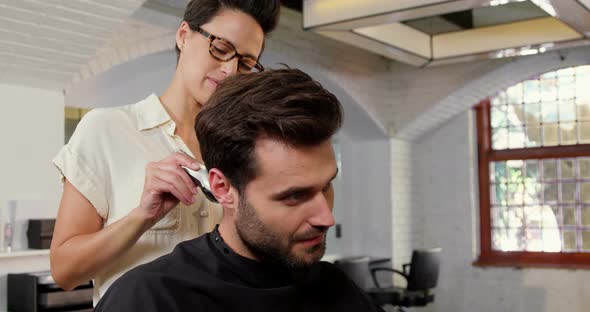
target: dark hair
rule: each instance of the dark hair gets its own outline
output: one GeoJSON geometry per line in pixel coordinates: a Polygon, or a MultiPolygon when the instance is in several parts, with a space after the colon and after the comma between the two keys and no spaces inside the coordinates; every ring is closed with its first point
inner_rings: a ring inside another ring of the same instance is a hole
{"type": "Polygon", "coordinates": [[[341,105],[336,97],[305,73],[297,69],[276,69],[245,75],[240,74],[225,79],[218,87],[197,117],[195,128],[205,166],[210,169],[217,168],[224,173],[232,185],[241,192],[248,183],[257,176],[257,166],[254,151],[257,139],[262,138],[276,139],[290,146],[312,146],[317,145],[331,138],[340,127],[343,119],[341,105]]]}
{"type": "MultiPolygon", "coordinates": [[[[254,18],[261,27],[265,35],[275,29],[278,22],[280,10],[280,0],[191,0],[186,7],[183,20],[187,22],[191,30],[196,31],[198,27],[210,21],[222,8],[238,10],[247,14],[254,18]]],[[[177,45],[175,47],[178,58],[180,50],[177,45]]]]}

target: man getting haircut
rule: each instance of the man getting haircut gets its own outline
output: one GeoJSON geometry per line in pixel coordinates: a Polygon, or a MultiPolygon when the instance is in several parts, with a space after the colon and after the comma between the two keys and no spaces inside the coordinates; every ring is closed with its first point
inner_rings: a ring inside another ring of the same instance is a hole
{"type": "Polygon", "coordinates": [[[330,140],[342,124],[342,108],[337,98],[306,74],[296,69],[278,69],[247,75],[239,75],[224,80],[199,114],[195,126],[204,162],[207,168],[211,191],[224,210],[222,221],[213,231],[195,239],[178,244],[172,253],[128,272],[113,285],[97,306],[97,311],[291,311],[383,311],[340,270],[330,263],[320,261],[325,252],[327,231],[335,223],[333,213],[334,193],[332,182],[339,172],[330,140]]]}

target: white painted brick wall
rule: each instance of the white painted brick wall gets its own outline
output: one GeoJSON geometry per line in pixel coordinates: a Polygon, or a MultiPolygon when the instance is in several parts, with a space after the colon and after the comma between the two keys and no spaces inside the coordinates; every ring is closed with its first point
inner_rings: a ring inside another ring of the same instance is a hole
{"type": "Polygon", "coordinates": [[[414,159],[412,148],[412,143],[397,139],[390,139],[391,170],[392,202],[391,208],[392,210],[392,246],[393,253],[392,258],[394,267],[401,268],[402,264],[409,262],[411,256],[411,252],[420,236],[421,231],[421,227],[413,221],[418,219],[414,214],[419,211],[415,208],[414,199],[416,195],[415,171],[413,167],[414,159]]]}
{"type": "Polygon", "coordinates": [[[433,105],[473,79],[481,76],[505,61],[497,60],[492,61],[483,61],[475,63],[461,63],[445,66],[424,68],[420,69],[404,64],[394,62],[391,69],[393,76],[392,90],[395,95],[390,103],[392,107],[392,116],[387,117],[389,124],[395,128],[398,132],[405,128],[409,123],[433,105]]]}
{"type": "MultiPolygon", "coordinates": [[[[426,69],[426,71],[410,70],[410,74],[403,72],[404,77],[413,81],[413,85],[401,87],[407,93],[402,93],[400,104],[395,106],[407,106],[412,108],[407,111],[400,107],[401,121],[394,125],[396,129],[396,136],[401,139],[415,140],[425,133],[440,126],[482,99],[493,94],[499,90],[507,87],[533,76],[559,68],[590,63],[590,47],[572,49],[525,57],[514,58],[503,60],[451,65],[439,68],[426,69]],[[446,84],[445,90],[437,92],[435,97],[429,95],[430,91],[424,90],[435,84],[446,84]],[[449,85],[447,81],[452,81],[449,85]],[[423,92],[426,96],[422,97],[423,92]]],[[[394,90],[396,85],[394,81],[394,90]]]]}

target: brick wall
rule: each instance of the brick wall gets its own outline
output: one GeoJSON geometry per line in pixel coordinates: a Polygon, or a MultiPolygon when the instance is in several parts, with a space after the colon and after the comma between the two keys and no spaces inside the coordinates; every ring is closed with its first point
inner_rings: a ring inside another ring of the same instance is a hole
{"type": "Polygon", "coordinates": [[[396,128],[396,136],[401,139],[415,140],[425,133],[440,126],[482,99],[493,94],[497,91],[517,83],[529,77],[560,68],[590,63],[590,48],[585,47],[531,56],[492,61],[487,61],[452,65],[424,70],[412,70],[402,73],[402,78],[394,78],[392,90],[404,90],[399,92],[401,98],[400,105],[396,105],[400,112],[400,121],[396,128]],[[404,86],[399,81],[400,79],[406,81],[404,86]],[[439,83],[442,87],[436,87],[439,83]]]}
{"type": "Polygon", "coordinates": [[[393,263],[399,267],[404,263],[409,262],[413,246],[421,245],[419,241],[420,235],[422,228],[413,222],[419,219],[415,214],[420,211],[414,208],[413,200],[417,197],[417,189],[413,156],[412,143],[407,141],[396,139],[391,139],[390,144],[391,165],[392,205],[392,225],[393,263]]]}

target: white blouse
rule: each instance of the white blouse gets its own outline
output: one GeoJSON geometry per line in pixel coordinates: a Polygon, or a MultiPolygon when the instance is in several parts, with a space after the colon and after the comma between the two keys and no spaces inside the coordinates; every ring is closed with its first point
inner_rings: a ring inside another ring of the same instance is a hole
{"type": "MultiPolygon", "coordinates": [[[[144,184],[146,166],[148,162],[159,161],[180,149],[193,156],[181,138],[174,134],[176,125],[167,113],[158,97],[153,94],[146,99],[134,104],[118,107],[94,109],[86,114],[80,122],[70,140],[52,161],[66,179],[90,201],[104,221],[104,227],[125,216],[139,204],[144,184]]],[[[209,203],[200,191],[194,204],[188,207],[180,203],[161,220],[141,236],[135,245],[120,258],[111,260],[110,270],[94,278],[94,300],[95,305],[111,284],[125,272],[141,264],[148,262],[168,253],[181,241],[192,239],[212,230],[215,224],[221,222],[222,210],[218,204],[209,203]]]]}

